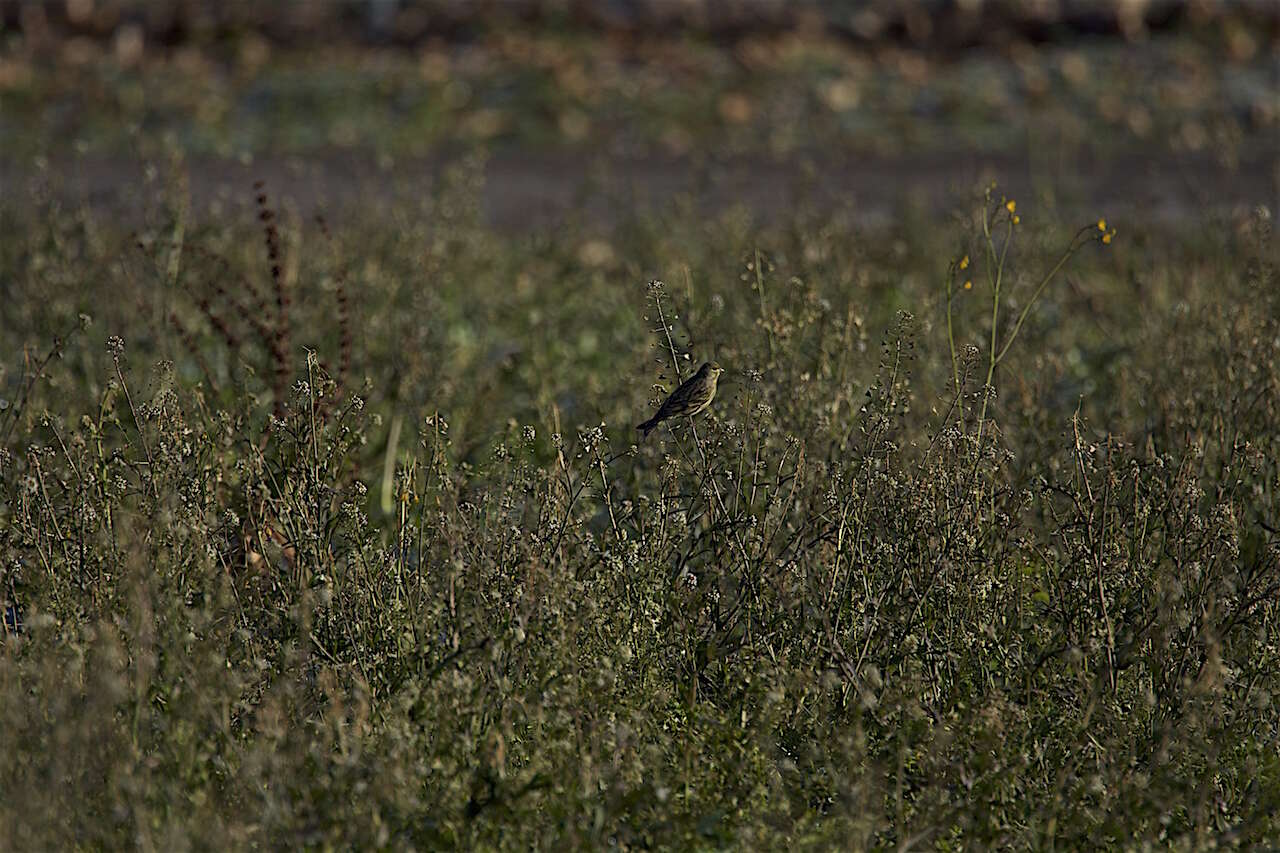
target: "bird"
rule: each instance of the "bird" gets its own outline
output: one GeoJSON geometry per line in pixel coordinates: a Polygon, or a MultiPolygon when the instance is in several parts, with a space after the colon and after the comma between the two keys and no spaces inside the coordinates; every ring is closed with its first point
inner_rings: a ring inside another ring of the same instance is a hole
{"type": "Polygon", "coordinates": [[[662,422],[669,419],[685,416],[692,417],[707,408],[716,394],[718,379],[723,370],[716,362],[704,362],[694,375],[680,384],[662,404],[654,416],[636,427],[645,437],[662,422]]]}

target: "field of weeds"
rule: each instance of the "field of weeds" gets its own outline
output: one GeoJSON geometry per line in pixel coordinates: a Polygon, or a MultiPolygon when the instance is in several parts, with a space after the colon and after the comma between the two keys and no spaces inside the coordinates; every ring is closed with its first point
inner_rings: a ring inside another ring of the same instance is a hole
{"type": "MultiPolygon", "coordinates": [[[[551,228],[494,227],[483,152],[457,154],[430,180],[370,206],[306,204],[282,196],[273,177],[202,198],[180,134],[145,152],[128,213],[76,192],[73,167],[53,175],[62,138],[31,128],[32,181],[0,203],[0,837],[24,849],[435,848],[1248,849],[1280,844],[1280,431],[1280,253],[1267,204],[1213,204],[1173,221],[1133,209],[1122,219],[1021,176],[949,184],[943,202],[866,223],[854,206],[727,204],[710,212],[687,196],[635,211],[615,202],[601,221],[580,200],[551,228]],[[635,428],[680,381],[710,359],[725,368],[714,403],[696,419],[667,421],[643,442],[635,428]]],[[[104,118],[85,114],[84,139],[124,163],[104,118]]],[[[285,134],[280,156],[308,154],[285,134]]],[[[1265,148],[1246,132],[1235,153],[1265,148]]],[[[380,167],[394,184],[396,149],[380,167]]]]}

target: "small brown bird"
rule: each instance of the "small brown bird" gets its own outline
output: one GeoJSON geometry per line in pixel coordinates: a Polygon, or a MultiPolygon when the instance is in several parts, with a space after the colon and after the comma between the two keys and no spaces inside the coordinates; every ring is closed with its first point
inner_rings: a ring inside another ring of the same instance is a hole
{"type": "Polygon", "coordinates": [[[718,379],[723,370],[716,362],[705,362],[696,373],[675,389],[652,418],[636,427],[646,436],[662,422],[669,419],[685,416],[692,417],[707,408],[716,394],[718,379]]]}

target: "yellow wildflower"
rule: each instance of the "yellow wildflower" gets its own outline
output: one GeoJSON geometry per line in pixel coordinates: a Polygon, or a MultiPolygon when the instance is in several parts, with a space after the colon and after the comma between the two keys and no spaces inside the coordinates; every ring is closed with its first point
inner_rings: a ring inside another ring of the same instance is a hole
{"type": "Polygon", "coordinates": [[[968,268],[970,262],[969,255],[964,255],[959,264],[959,269],[964,270],[968,268]]]}
{"type": "Polygon", "coordinates": [[[1104,234],[1101,239],[1104,244],[1111,244],[1115,232],[1111,231],[1104,234]]]}
{"type": "Polygon", "coordinates": [[[966,291],[972,289],[972,281],[967,279],[964,283],[963,287],[966,291]]]}
{"type": "Polygon", "coordinates": [[[1005,206],[1009,213],[1012,214],[1016,211],[1016,201],[1011,199],[1006,202],[1005,206]]]}
{"type": "Polygon", "coordinates": [[[1098,230],[1102,232],[1107,232],[1107,224],[1105,218],[1098,220],[1097,225],[1098,230]]]}
{"type": "Polygon", "coordinates": [[[1020,224],[1020,216],[1016,215],[1012,216],[1011,220],[1014,225],[1020,224]]]}

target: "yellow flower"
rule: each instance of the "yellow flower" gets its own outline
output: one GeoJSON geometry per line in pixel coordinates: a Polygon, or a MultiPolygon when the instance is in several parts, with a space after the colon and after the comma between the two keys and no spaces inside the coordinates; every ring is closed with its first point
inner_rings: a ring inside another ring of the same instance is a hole
{"type": "Polygon", "coordinates": [[[1104,233],[1101,239],[1104,244],[1111,244],[1115,231],[1104,233]]]}
{"type": "Polygon", "coordinates": [[[1014,225],[1020,224],[1020,216],[1016,215],[1013,215],[1011,220],[1014,225]]]}
{"type": "Polygon", "coordinates": [[[972,289],[972,281],[967,279],[964,283],[963,287],[966,291],[972,289]]]}
{"type": "Polygon", "coordinates": [[[1106,232],[1107,228],[1106,219],[1098,219],[1097,226],[1098,230],[1102,232],[1106,232]]]}
{"type": "Polygon", "coordinates": [[[1006,208],[1011,215],[1016,211],[1016,200],[1008,200],[1005,205],[1006,208]]]}
{"type": "Polygon", "coordinates": [[[969,256],[965,255],[961,260],[959,264],[959,269],[963,270],[968,268],[970,261],[969,256]]]}

